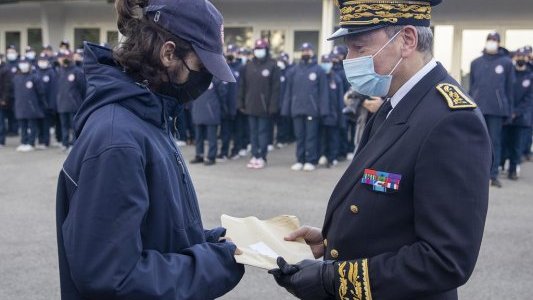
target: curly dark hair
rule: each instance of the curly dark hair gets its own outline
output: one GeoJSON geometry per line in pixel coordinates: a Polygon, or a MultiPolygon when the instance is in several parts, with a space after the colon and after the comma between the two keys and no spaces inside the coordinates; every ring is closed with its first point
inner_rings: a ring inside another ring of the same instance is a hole
{"type": "Polygon", "coordinates": [[[155,87],[159,86],[162,81],[161,76],[165,70],[160,59],[160,51],[165,42],[170,41],[174,42],[176,46],[175,54],[180,58],[186,57],[193,49],[190,43],[168,32],[144,16],[142,9],[148,5],[148,0],[115,0],[115,6],[118,16],[117,25],[120,32],[123,36],[123,40],[114,50],[113,57],[125,70],[128,74],[138,81],[148,81],[150,86],[155,87]]]}

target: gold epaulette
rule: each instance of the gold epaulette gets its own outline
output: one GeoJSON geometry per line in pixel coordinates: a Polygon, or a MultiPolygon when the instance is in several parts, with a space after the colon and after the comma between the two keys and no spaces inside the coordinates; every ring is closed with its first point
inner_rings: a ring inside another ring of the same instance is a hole
{"type": "Polygon", "coordinates": [[[455,85],[447,83],[443,83],[436,86],[437,89],[443,96],[445,98],[450,109],[456,110],[465,109],[470,109],[477,108],[477,105],[455,85]]]}

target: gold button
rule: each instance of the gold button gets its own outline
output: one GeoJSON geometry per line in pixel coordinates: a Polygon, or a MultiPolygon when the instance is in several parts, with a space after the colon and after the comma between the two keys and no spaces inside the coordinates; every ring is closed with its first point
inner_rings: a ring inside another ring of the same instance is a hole
{"type": "Polygon", "coordinates": [[[327,246],[327,239],[324,239],[323,243],[326,248],[327,246]]]}
{"type": "Polygon", "coordinates": [[[359,211],[359,210],[358,206],[354,205],[352,205],[351,204],[350,209],[353,214],[357,214],[359,211]]]}
{"type": "Polygon", "coordinates": [[[339,254],[337,250],[333,249],[330,253],[332,258],[336,258],[334,259],[338,258],[339,254]]]}

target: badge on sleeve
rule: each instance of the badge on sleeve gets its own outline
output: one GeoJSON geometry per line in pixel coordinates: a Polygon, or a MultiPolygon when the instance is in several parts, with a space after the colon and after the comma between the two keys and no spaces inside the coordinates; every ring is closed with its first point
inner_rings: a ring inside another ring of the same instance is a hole
{"type": "Polygon", "coordinates": [[[370,169],[365,169],[361,182],[363,184],[371,185],[374,191],[382,192],[397,191],[399,190],[400,183],[402,176],[398,174],[396,174],[385,172],[377,171],[370,169]]]}

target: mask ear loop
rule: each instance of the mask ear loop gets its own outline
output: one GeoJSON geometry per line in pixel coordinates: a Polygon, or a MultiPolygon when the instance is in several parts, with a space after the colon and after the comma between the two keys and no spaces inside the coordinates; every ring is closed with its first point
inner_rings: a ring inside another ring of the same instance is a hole
{"type": "Polygon", "coordinates": [[[402,31],[403,30],[400,30],[382,47],[373,55],[372,54],[372,58],[374,58],[376,56],[392,42],[402,31]]]}
{"type": "Polygon", "coordinates": [[[393,74],[396,69],[400,64],[403,60],[403,57],[401,57],[397,64],[396,64],[392,70],[389,74],[389,76],[393,74]]]}

